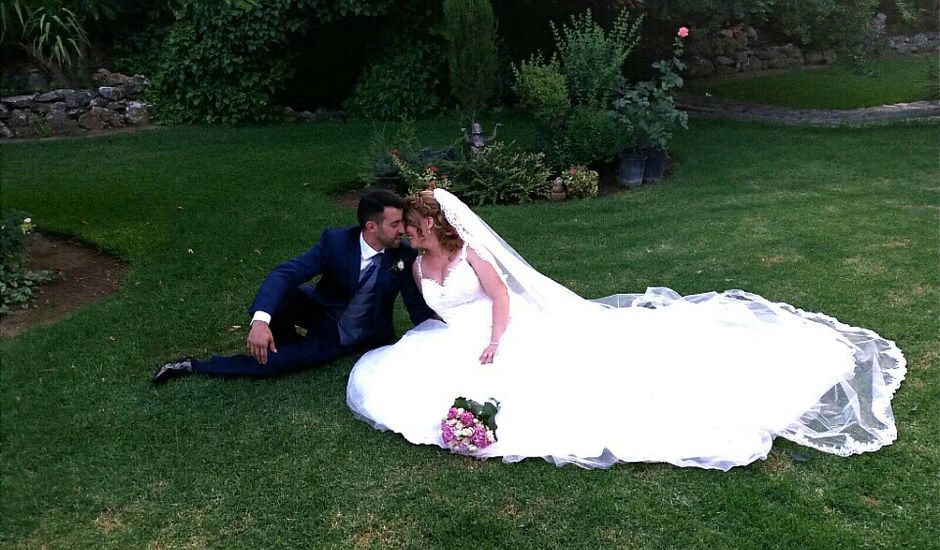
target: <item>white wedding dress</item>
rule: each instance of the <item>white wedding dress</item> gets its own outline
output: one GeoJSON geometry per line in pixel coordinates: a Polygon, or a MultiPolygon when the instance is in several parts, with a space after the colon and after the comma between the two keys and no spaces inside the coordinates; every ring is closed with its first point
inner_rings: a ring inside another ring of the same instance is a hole
{"type": "Polygon", "coordinates": [[[466,259],[466,246],[442,283],[422,277],[421,290],[427,303],[444,321],[428,320],[405,334],[398,343],[368,352],[355,366],[348,381],[347,402],[356,416],[378,429],[399,432],[411,443],[443,446],[439,423],[458,395],[481,401],[492,397],[499,401],[497,442],[478,454],[483,457],[501,457],[506,463],[539,456],[560,465],[570,463],[585,467],[608,467],[617,462],[659,462],[724,470],[766,458],[775,435],[839,456],[874,450],[891,443],[897,436],[890,401],[905,374],[905,359],[895,344],[868,330],[845,326],[829,316],[806,312],[738,290],[682,297],[667,288],[651,288],[641,295],[618,295],[595,301],[582,300],[512,257],[514,253],[477,218],[451,195],[434,191],[448,217],[478,254],[493,263],[510,288],[511,319],[493,364],[481,365],[478,358],[491,337],[492,303],[466,259]]]}

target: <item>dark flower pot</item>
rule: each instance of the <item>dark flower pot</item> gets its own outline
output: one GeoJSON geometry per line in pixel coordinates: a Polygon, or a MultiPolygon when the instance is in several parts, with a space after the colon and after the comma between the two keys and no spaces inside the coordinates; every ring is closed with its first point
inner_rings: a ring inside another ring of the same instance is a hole
{"type": "Polygon", "coordinates": [[[642,150],[647,156],[645,165],[645,169],[643,179],[643,183],[656,183],[662,180],[665,170],[667,154],[662,150],[654,148],[646,148],[642,150]]]}
{"type": "Polygon", "coordinates": [[[646,161],[647,157],[643,154],[631,151],[622,153],[620,159],[617,174],[618,184],[631,188],[638,187],[643,181],[646,161]]]}

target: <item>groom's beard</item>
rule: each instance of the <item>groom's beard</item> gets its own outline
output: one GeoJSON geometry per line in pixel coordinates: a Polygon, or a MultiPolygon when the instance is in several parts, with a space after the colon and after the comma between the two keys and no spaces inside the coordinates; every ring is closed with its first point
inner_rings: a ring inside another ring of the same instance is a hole
{"type": "Polygon", "coordinates": [[[399,247],[401,243],[402,236],[398,236],[396,237],[387,239],[385,238],[380,238],[379,241],[382,246],[387,249],[394,249],[399,247]]]}

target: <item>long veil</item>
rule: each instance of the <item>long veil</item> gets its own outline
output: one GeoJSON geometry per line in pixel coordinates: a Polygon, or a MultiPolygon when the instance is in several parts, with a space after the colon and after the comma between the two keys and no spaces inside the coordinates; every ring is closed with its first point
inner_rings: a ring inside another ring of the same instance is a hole
{"type": "MultiPolygon", "coordinates": [[[[837,382],[821,396],[816,404],[778,434],[804,445],[843,456],[876,449],[895,441],[897,432],[891,407],[891,399],[906,374],[906,360],[896,344],[867,329],[849,326],[821,313],[806,312],[788,304],[771,302],[757,295],[739,290],[682,296],[667,288],[649,288],[644,294],[617,294],[592,300],[585,299],[535,270],[488,225],[465,204],[448,191],[438,188],[433,193],[448,221],[475,251],[494,265],[512,292],[543,312],[564,320],[586,323],[617,323],[615,311],[639,307],[654,309],[685,309],[670,307],[678,304],[715,307],[720,311],[744,307],[758,324],[775,325],[805,324],[810,331],[829,330],[832,338],[853,349],[855,367],[853,375],[837,382]]],[[[682,345],[681,335],[677,335],[676,345],[682,345]]]]}
{"type": "Polygon", "coordinates": [[[571,313],[595,311],[608,306],[586,300],[570,290],[534,269],[482,219],[477,215],[463,202],[447,190],[436,188],[433,192],[434,197],[440,205],[446,219],[456,230],[462,239],[480,255],[495,267],[512,293],[545,313],[571,313]]]}

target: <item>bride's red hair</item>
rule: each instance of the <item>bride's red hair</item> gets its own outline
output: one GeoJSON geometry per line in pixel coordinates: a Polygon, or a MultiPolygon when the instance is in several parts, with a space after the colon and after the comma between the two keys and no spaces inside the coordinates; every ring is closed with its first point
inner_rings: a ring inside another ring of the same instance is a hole
{"type": "Polygon", "coordinates": [[[425,190],[407,198],[403,217],[406,226],[414,227],[420,235],[425,231],[421,221],[426,218],[431,218],[433,223],[431,230],[436,236],[443,248],[450,252],[455,252],[463,246],[464,242],[455,229],[446,219],[437,200],[433,197],[433,191],[425,190]]]}

